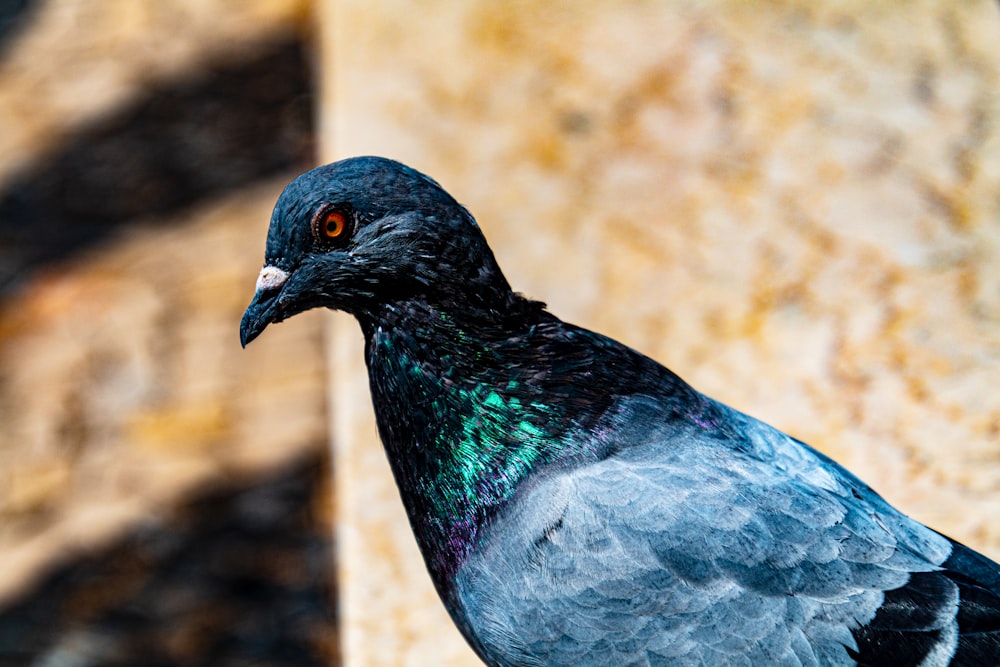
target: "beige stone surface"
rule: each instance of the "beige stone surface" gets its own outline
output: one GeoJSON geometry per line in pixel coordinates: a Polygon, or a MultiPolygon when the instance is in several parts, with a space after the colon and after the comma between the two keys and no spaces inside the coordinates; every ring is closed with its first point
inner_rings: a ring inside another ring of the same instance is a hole
{"type": "MultiPolygon", "coordinates": [[[[610,334],[666,363],[700,389],[818,446],[844,463],[906,512],[996,557],[1000,556],[1000,230],[1000,19],[995,2],[653,2],[428,2],[329,0],[323,4],[326,158],[373,152],[400,159],[434,176],[475,213],[515,288],[547,301],[559,316],[610,334]]],[[[346,665],[476,665],[439,607],[406,527],[370,418],[357,326],[337,319],[332,340],[332,388],[346,665]]]]}
{"type": "Polygon", "coordinates": [[[175,76],[212,56],[253,49],[256,41],[291,27],[309,11],[308,0],[49,0],[32,4],[29,27],[18,33],[6,47],[0,68],[0,179],[54,145],[75,127],[128,100],[153,80],[175,76]]]}
{"type": "MultiPolygon", "coordinates": [[[[0,603],[31,586],[52,563],[71,560],[87,549],[100,548],[137,523],[158,521],[190,490],[256,473],[287,461],[327,440],[320,319],[313,315],[280,328],[244,352],[238,342],[238,322],[252,291],[271,207],[290,175],[170,219],[147,220],[66,264],[53,265],[0,307],[0,603]]],[[[33,3],[22,29],[5,42],[0,75],[0,179],[54,151],[75,130],[116,109],[157,81],[197,76],[203,62],[253,52],[265,40],[294,28],[310,10],[305,0],[49,0],[33,3]]]]}
{"type": "Polygon", "coordinates": [[[0,310],[0,557],[0,602],[28,586],[49,566],[105,544],[131,526],[160,519],[188,490],[260,473],[323,446],[327,438],[321,320],[313,313],[276,328],[246,350],[239,348],[239,321],[253,289],[271,208],[289,175],[220,201],[182,219],[151,219],[118,241],[40,277],[0,310]]]}

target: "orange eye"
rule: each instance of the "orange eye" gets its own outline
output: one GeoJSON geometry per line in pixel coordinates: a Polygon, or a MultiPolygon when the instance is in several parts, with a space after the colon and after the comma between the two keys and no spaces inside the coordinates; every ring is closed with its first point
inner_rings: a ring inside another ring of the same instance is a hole
{"type": "Polygon", "coordinates": [[[341,241],[346,238],[349,227],[349,221],[348,214],[339,209],[327,206],[320,209],[314,217],[312,223],[314,236],[321,242],[334,242],[341,241]]]}
{"type": "Polygon", "coordinates": [[[338,211],[332,211],[324,215],[321,231],[324,236],[329,239],[335,239],[341,236],[346,231],[346,220],[344,215],[338,211]]]}

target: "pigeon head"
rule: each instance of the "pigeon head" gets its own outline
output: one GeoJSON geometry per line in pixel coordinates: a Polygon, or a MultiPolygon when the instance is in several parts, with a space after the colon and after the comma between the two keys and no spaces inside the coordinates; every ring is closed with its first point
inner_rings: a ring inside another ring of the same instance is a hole
{"type": "Polygon", "coordinates": [[[350,312],[363,321],[376,319],[380,310],[412,300],[440,303],[461,300],[463,308],[500,309],[514,297],[472,215],[430,178],[398,162],[378,157],[357,157],[329,164],[302,174],[285,188],[274,208],[267,237],[264,266],[259,274],[255,294],[241,321],[241,340],[244,346],[261,334],[268,324],[278,322],[310,308],[325,307],[350,312]]]}

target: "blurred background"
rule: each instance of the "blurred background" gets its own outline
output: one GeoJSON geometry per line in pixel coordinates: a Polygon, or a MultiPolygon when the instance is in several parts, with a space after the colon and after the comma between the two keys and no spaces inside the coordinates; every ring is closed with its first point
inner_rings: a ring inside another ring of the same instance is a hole
{"type": "Polygon", "coordinates": [[[914,517],[996,558],[1000,556],[1000,9],[994,0],[835,2],[451,0],[8,0],[0,5],[0,665],[477,665],[437,602],[403,517],[372,423],[357,326],[346,318],[310,312],[271,329],[244,352],[237,327],[261,264],[267,220],[281,187],[302,169],[348,155],[375,153],[403,160],[435,177],[477,216],[512,284],[567,319],[611,335],[661,360],[701,390],[818,446],[914,517]]]}
{"type": "Polygon", "coordinates": [[[251,356],[241,354],[236,327],[258,271],[270,207],[286,181],[315,162],[315,62],[306,2],[270,1],[25,0],[0,4],[0,374],[0,665],[334,665],[337,639],[322,348],[317,319],[292,322],[251,356]]]}

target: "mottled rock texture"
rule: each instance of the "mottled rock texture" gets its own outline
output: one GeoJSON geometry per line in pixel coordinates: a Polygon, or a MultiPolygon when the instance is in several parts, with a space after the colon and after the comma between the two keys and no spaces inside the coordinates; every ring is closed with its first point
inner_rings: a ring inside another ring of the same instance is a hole
{"type": "Polygon", "coordinates": [[[3,557],[0,592],[16,588],[39,566],[68,549],[97,546],[131,522],[156,511],[197,484],[264,469],[309,448],[322,448],[325,439],[322,353],[316,320],[292,324],[251,354],[244,354],[234,333],[256,266],[244,262],[259,246],[270,205],[281,185],[278,181],[240,194],[170,228],[145,225],[109,248],[94,252],[73,265],[52,269],[6,303],[0,317],[0,365],[4,370],[0,396],[0,446],[6,454],[0,473],[3,557]]]}
{"type": "MultiPolygon", "coordinates": [[[[399,159],[432,175],[476,214],[514,288],[549,302],[556,314],[618,338],[661,360],[700,389],[816,445],[851,468],[897,505],[921,520],[996,557],[1000,549],[1000,226],[1000,10],[995,2],[715,2],[471,3],[443,0],[422,5],[418,17],[404,4],[338,0],[326,17],[326,158],[374,152],[399,159]]],[[[361,414],[367,403],[356,326],[338,319],[334,341],[334,398],[345,611],[345,654],[353,665],[443,664],[475,664],[445,620],[425,580],[370,422],[361,414]],[[431,638],[435,626],[450,638],[431,638]]]]}
{"type": "Polygon", "coordinates": [[[322,667],[336,663],[338,637],[329,572],[332,556],[329,535],[329,473],[322,454],[314,453],[261,475],[250,475],[192,493],[174,508],[133,524],[122,537],[62,564],[33,589],[8,602],[0,612],[0,666],[73,665],[184,667],[214,667],[265,664],[275,667],[322,667]]]}

